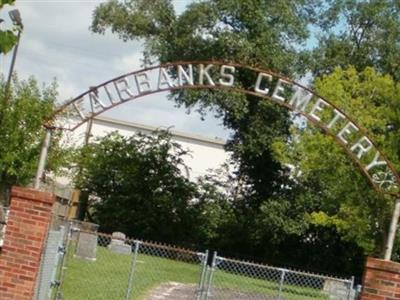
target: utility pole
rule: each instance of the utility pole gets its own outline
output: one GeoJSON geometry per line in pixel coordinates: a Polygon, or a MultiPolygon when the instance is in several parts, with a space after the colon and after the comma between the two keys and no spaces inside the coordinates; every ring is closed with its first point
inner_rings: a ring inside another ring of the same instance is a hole
{"type": "Polygon", "coordinates": [[[14,25],[17,26],[18,30],[17,41],[14,47],[13,54],[10,66],[8,77],[6,84],[6,93],[8,94],[11,82],[12,75],[14,68],[20,40],[21,35],[23,28],[23,26],[21,16],[19,10],[15,9],[16,10],[12,10],[8,13],[14,25]]]}

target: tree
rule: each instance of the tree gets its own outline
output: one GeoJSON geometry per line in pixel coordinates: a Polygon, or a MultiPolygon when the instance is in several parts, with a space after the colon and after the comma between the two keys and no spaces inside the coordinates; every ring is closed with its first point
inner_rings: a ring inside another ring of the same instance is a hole
{"type": "Polygon", "coordinates": [[[196,183],[197,189],[197,196],[194,203],[195,221],[192,226],[194,234],[193,239],[194,243],[210,249],[216,249],[221,250],[229,248],[237,239],[238,231],[234,230],[237,225],[237,217],[231,193],[236,189],[235,185],[236,181],[228,171],[229,167],[226,163],[222,168],[211,171],[205,176],[198,178],[196,183]],[[222,181],[221,177],[226,179],[222,181]]]}
{"type": "MultiPolygon", "coordinates": [[[[350,70],[317,80],[315,86],[318,92],[361,120],[361,124],[374,132],[374,137],[394,161],[398,162],[399,134],[384,132],[385,125],[398,125],[399,109],[394,81],[366,67],[371,65],[381,72],[392,74],[396,80],[398,65],[398,2],[394,1],[317,1],[208,0],[190,4],[180,16],[175,14],[171,1],[163,0],[150,2],[141,0],[123,2],[114,0],[99,5],[93,14],[92,31],[103,34],[108,28],[124,40],[137,39],[145,41],[144,64],[182,60],[218,60],[238,62],[272,70],[294,77],[305,73],[310,62],[314,75],[331,74],[336,66],[356,65],[356,70],[350,70]],[[308,27],[318,24],[328,34],[323,34],[318,47],[311,53],[301,51],[308,37],[308,27]],[[367,107],[367,112],[360,113],[360,107],[367,107]]],[[[233,178],[238,184],[240,193],[210,194],[222,203],[216,210],[228,203],[228,222],[216,226],[224,229],[213,231],[220,240],[224,250],[234,249],[243,254],[261,256],[270,260],[297,262],[331,271],[360,270],[364,253],[380,252],[379,246],[383,244],[390,206],[388,201],[375,195],[367,185],[365,180],[330,141],[308,126],[300,131],[293,129],[291,116],[284,110],[257,98],[230,93],[205,91],[179,91],[170,96],[175,102],[188,108],[198,107],[200,114],[211,109],[233,133],[229,139],[227,147],[238,166],[233,178]],[[288,176],[288,163],[303,171],[302,177],[288,176]],[[339,264],[337,256],[345,251],[339,264]],[[313,254],[324,253],[323,259],[313,254]],[[330,160],[324,161],[328,152],[330,160]]],[[[238,83],[248,87],[254,80],[250,74],[243,74],[238,83]]]]}
{"type": "MultiPolygon", "coordinates": [[[[35,174],[37,167],[39,155],[44,136],[44,128],[42,124],[52,114],[57,93],[55,84],[39,89],[38,85],[35,79],[31,78],[25,81],[19,81],[15,76],[11,87],[7,88],[4,78],[0,78],[0,175],[0,197],[2,203],[7,202],[10,189],[12,185],[26,185],[31,182],[35,174]]],[[[63,162],[60,150],[58,147],[59,133],[55,133],[53,141],[51,155],[49,166],[54,170],[63,162]]]]}
{"type": "Polygon", "coordinates": [[[367,67],[373,67],[384,74],[390,74],[396,81],[400,80],[400,3],[396,0],[375,0],[367,1],[349,0],[347,1],[330,1],[328,9],[322,14],[320,23],[322,31],[318,46],[314,51],[314,64],[312,68],[315,75],[327,74],[333,71],[335,67],[340,66],[345,68],[351,65],[355,66],[358,71],[362,71],[367,67]]]}
{"type": "MultiPolygon", "coordinates": [[[[221,1],[211,0],[191,3],[181,15],[176,15],[171,1],[166,0],[148,1],[141,0],[124,2],[112,0],[101,4],[95,10],[91,29],[97,33],[104,33],[108,28],[125,41],[132,39],[142,39],[145,45],[144,58],[145,65],[155,62],[162,63],[179,60],[220,60],[237,62],[272,69],[290,76],[305,69],[302,53],[297,48],[307,40],[309,23],[313,21],[315,8],[320,1],[317,0],[275,1],[249,0],[221,1]]],[[[235,161],[240,166],[237,170],[237,179],[249,187],[246,191],[248,197],[242,197],[241,205],[237,205],[238,215],[247,216],[246,221],[241,224],[244,236],[252,231],[252,221],[262,202],[278,191],[286,179],[283,171],[284,167],[273,157],[270,145],[276,139],[286,139],[291,121],[289,115],[285,110],[254,97],[231,93],[204,91],[185,91],[176,92],[171,96],[178,105],[183,105],[190,109],[196,106],[202,115],[211,109],[222,119],[224,126],[234,131],[228,142],[227,150],[232,152],[235,161]]],[[[254,82],[249,74],[243,74],[237,81],[247,87],[254,82]]]]}
{"type": "MultiPolygon", "coordinates": [[[[162,63],[179,60],[194,60],[209,59],[239,62],[275,70],[290,75],[305,67],[295,46],[305,41],[308,35],[307,25],[313,18],[313,7],[319,1],[313,0],[281,1],[241,0],[218,1],[212,0],[193,3],[179,16],[175,14],[171,1],[161,0],[151,2],[142,0],[121,2],[113,0],[99,5],[95,11],[91,29],[97,33],[103,33],[109,28],[124,40],[135,39],[142,39],[145,45],[144,60],[146,64],[156,61],[162,63]]],[[[230,93],[202,91],[200,92],[182,91],[174,95],[174,100],[179,104],[191,108],[197,104],[201,113],[205,113],[208,109],[213,108],[218,116],[222,118],[224,125],[235,132],[230,141],[228,149],[234,152],[237,160],[242,162],[240,172],[258,186],[257,190],[262,197],[270,194],[281,167],[271,156],[269,146],[272,139],[286,135],[290,121],[287,113],[283,110],[253,97],[230,93]]],[[[251,78],[245,74],[238,81],[249,85],[251,78]]]]}
{"type": "MultiPolygon", "coordinates": [[[[275,145],[280,159],[294,165],[299,174],[296,179],[299,183],[297,201],[313,204],[305,214],[305,218],[313,229],[328,231],[347,243],[352,243],[360,248],[364,254],[382,255],[384,248],[394,200],[378,194],[370,187],[367,180],[357,169],[351,159],[344,154],[341,148],[330,139],[313,127],[308,127],[294,129],[292,143],[275,145]]],[[[400,171],[400,158],[398,149],[392,145],[398,142],[398,129],[392,133],[386,130],[386,124],[399,124],[398,108],[400,104],[399,90],[400,86],[388,75],[382,75],[371,68],[367,68],[362,72],[357,72],[353,66],[347,69],[336,68],[332,74],[316,79],[315,84],[316,91],[353,116],[359,124],[370,132],[371,137],[388,156],[400,171]]],[[[344,257],[352,253],[344,253],[344,257]]]]}
{"type": "MultiPolygon", "coordinates": [[[[5,54],[10,51],[17,42],[17,36],[16,31],[21,30],[21,28],[18,28],[14,27],[13,29],[9,30],[1,30],[0,28],[0,54],[5,54]]],[[[14,4],[15,0],[0,0],[0,10],[5,6],[3,5],[10,4],[10,5],[14,4]]]]}
{"type": "Polygon", "coordinates": [[[182,159],[187,152],[182,149],[180,145],[171,141],[171,136],[166,132],[157,132],[148,136],[140,134],[130,137],[124,137],[114,132],[89,144],[80,151],[77,160],[81,170],[77,175],[75,180],[78,188],[90,195],[90,206],[88,212],[89,219],[100,224],[102,230],[107,232],[122,231],[128,235],[142,238],[172,242],[192,241],[191,237],[195,235],[193,228],[194,206],[190,203],[196,196],[197,188],[181,173],[185,166],[182,159]]]}

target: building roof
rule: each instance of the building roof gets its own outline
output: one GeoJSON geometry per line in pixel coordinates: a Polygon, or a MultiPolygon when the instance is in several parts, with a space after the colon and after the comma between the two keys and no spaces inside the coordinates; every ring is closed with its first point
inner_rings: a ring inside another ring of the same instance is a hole
{"type": "Polygon", "coordinates": [[[168,127],[159,126],[159,127],[131,122],[119,120],[113,118],[102,116],[96,116],[94,119],[94,123],[102,123],[105,125],[117,125],[142,131],[152,132],[158,130],[168,130],[171,134],[173,136],[177,138],[181,138],[200,142],[214,145],[215,146],[222,146],[226,144],[226,140],[217,137],[211,138],[199,135],[173,130],[168,127]]]}

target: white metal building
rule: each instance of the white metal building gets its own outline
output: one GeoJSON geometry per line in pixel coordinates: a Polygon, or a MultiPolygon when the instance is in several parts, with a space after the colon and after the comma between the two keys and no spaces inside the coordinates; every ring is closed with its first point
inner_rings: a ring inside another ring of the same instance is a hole
{"type": "MultiPolygon", "coordinates": [[[[152,134],[154,131],[163,129],[168,130],[171,134],[173,141],[179,143],[185,150],[189,150],[190,154],[183,157],[187,169],[181,171],[192,181],[196,181],[198,177],[206,175],[210,169],[217,169],[229,159],[229,155],[224,149],[225,140],[217,138],[212,138],[176,131],[171,128],[157,127],[118,120],[102,116],[98,116],[92,120],[92,123],[88,127],[82,126],[76,129],[67,139],[69,143],[73,143],[78,146],[84,144],[86,133],[90,128],[90,140],[107,135],[109,133],[116,131],[125,136],[131,136],[140,132],[144,134],[152,134]]],[[[78,195],[71,184],[71,178],[65,177],[57,177],[41,187],[55,193],[58,197],[58,204],[55,213],[59,215],[71,215],[70,207],[77,204],[77,199],[78,195]]]]}
{"type": "MultiPolygon", "coordinates": [[[[90,131],[92,140],[95,137],[101,137],[111,132],[116,131],[125,136],[130,136],[140,132],[144,134],[149,134],[158,129],[162,129],[167,130],[171,133],[173,141],[179,143],[185,150],[189,150],[191,154],[184,157],[184,161],[189,170],[185,170],[189,179],[194,180],[198,177],[206,174],[208,169],[214,169],[219,167],[230,157],[224,150],[225,141],[218,138],[210,138],[198,135],[176,131],[171,128],[157,127],[118,120],[103,116],[99,116],[94,119],[90,131]]],[[[76,129],[75,136],[83,140],[87,128],[83,126],[76,129]]]]}

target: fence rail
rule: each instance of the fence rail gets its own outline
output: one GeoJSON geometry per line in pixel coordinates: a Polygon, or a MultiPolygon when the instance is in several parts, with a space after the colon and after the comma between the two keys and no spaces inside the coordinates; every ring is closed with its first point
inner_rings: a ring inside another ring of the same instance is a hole
{"type": "Polygon", "coordinates": [[[173,246],[151,242],[128,239],[122,233],[106,234],[90,231],[76,231],[71,227],[66,244],[66,254],[58,269],[58,277],[61,283],[52,294],[52,299],[77,300],[86,299],[122,300],[143,299],[155,300],[184,299],[209,300],[214,299],[259,300],[283,299],[313,299],[352,300],[357,297],[353,289],[353,278],[345,279],[293,270],[218,256],[216,252],[198,252],[173,246]]]}

